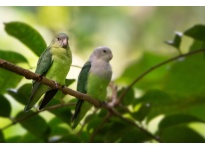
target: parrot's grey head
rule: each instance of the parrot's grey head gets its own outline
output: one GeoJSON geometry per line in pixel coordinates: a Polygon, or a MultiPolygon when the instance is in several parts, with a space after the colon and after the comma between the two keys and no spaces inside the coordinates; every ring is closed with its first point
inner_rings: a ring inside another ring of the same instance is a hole
{"type": "Polygon", "coordinates": [[[68,47],[68,43],[69,37],[68,38],[67,34],[63,33],[58,33],[53,39],[51,44],[54,46],[58,47],[67,48],[68,47]]]}
{"type": "Polygon", "coordinates": [[[91,55],[89,59],[91,61],[94,59],[100,59],[105,61],[108,62],[113,58],[113,56],[112,52],[110,48],[105,46],[101,46],[101,47],[96,48],[91,55]]]}

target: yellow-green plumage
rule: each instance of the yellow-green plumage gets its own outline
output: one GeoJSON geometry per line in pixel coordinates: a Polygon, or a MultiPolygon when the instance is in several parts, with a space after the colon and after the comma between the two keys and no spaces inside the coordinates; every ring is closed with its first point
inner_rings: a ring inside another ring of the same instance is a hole
{"type": "Polygon", "coordinates": [[[96,99],[103,101],[106,99],[107,93],[107,88],[109,84],[110,80],[110,78],[104,78],[94,74],[90,73],[88,77],[87,90],[87,94],[91,96],[96,99]]]}
{"type": "Polygon", "coordinates": [[[70,50],[66,50],[65,48],[51,48],[51,51],[50,49],[52,56],[53,63],[52,65],[48,71],[46,75],[46,77],[55,81],[62,85],[66,84],[65,83],[65,79],[69,71],[72,61],[72,55],[70,50]]]}
{"type": "MultiPolygon", "coordinates": [[[[101,101],[105,101],[106,100],[107,92],[107,88],[111,79],[112,71],[109,62],[112,58],[112,54],[111,50],[107,47],[100,47],[96,49],[95,49],[90,58],[85,64],[82,69],[80,73],[78,78],[77,91],[79,91],[83,93],[85,93],[94,98],[101,101]]],[[[84,117],[89,109],[93,106],[91,104],[80,99],[79,99],[76,105],[75,112],[72,118],[73,123],[71,128],[75,128],[84,117]]]]}
{"type": "MultiPolygon", "coordinates": [[[[68,37],[65,33],[61,33],[56,35],[53,39],[51,43],[42,54],[39,59],[35,73],[37,73],[50,79],[55,81],[60,84],[63,85],[65,84],[65,80],[70,68],[70,66],[72,62],[72,56],[68,43],[68,37]]],[[[27,111],[33,107],[37,101],[41,98],[43,94],[45,94],[39,109],[42,109],[53,97],[56,94],[57,90],[51,88],[45,85],[35,81],[33,81],[33,85],[31,95],[29,99],[28,103],[25,108],[25,111],[27,111]]]]}

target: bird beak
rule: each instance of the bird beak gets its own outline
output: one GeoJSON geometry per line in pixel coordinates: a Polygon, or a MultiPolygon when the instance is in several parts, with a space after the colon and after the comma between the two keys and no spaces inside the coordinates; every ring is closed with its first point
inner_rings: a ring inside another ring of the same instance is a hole
{"type": "Polygon", "coordinates": [[[109,57],[110,57],[110,61],[113,57],[112,52],[109,57]]]}
{"type": "Polygon", "coordinates": [[[65,39],[63,39],[63,46],[67,46],[68,45],[68,41],[65,37],[65,39]]]}

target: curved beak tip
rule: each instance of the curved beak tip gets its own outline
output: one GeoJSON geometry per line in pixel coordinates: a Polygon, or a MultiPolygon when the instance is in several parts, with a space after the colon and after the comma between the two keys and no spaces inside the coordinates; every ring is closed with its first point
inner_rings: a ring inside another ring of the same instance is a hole
{"type": "Polygon", "coordinates": [[[110,60],[114,57],[112,56],[114,55],[110,54],[110,60]]]}
{"type": "Polygon", "coordinates": [[[68,40],[66,39],[63,40],[63,45],[66,46],[68,45],[68,40]]]}

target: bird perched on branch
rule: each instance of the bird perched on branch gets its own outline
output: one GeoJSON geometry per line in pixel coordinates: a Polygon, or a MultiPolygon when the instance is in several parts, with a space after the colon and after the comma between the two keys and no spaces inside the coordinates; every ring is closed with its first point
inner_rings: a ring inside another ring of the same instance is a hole
{"type": "MultiPolygon", "coordinates": [[[[72,61],[72,54],[70,50],[68,40],[69,40],[68,36],[64,33],[59,33],[52,39],[51,43],[45,50],[41,55],[38,61],[37,66],[35,73],[39,74],[42,76],[44,76],[49,79],[53,80],[58,83],[62,85],[66,84],[65,83],[65,80],[68,73],[69,72],[72,61]]],[[[31,109],[42,96],[43,94],[44,96],[40,104],[39,109],[43,109],[48,102],[54,97],[58,90],[56,89],[52,89],[49,87],[39,82],[33,80],[32,85],[33,83],[32,88],[31,95],[26,106],[25,107],[24,111],[27,111],[31,109]]]]}
{"type": "MultiPolygon", "coordinates": [[[[113,56],[110,48],[103,46],[104,47],[100,47],[96,48],[90,56],[89,60],[85,63],[78,77],[77,90],[78,91],[87,94],[92,97],[96,99],[101,101],[105,101],[107,94],[107,88],[111,79],[112,73],[112,71],[110,63],[109,63],[113,56]]],[[[78,101],[75,108],[75,112],[73,116],[72,117],[72,128],[76,128],[76,127],[86,114],[88,110],[92,107],[92,105],[84,100],[78,99],[78,101]]]]}

